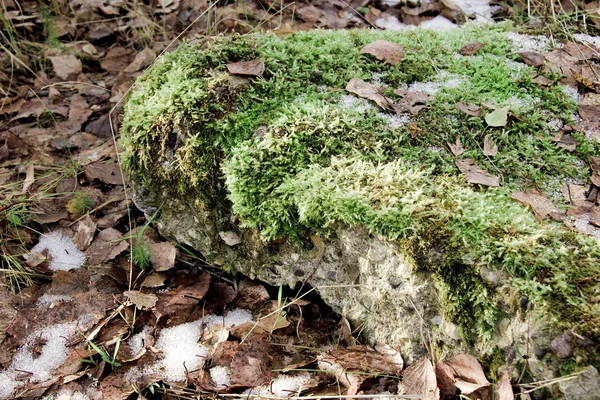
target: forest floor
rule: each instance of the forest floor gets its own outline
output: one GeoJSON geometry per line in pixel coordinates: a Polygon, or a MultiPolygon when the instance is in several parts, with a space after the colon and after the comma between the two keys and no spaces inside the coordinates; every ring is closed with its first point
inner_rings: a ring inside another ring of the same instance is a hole
{"type": "MultiPolygon", "coordinates": [[[[201,254],[162,239],[131,201],[132,194],[119,168],[119,132],[124,100],[136,78],[161,54],[175,48],[181,41],[210,35],[272,30],[279,34],[311,29],[398,28],[405,24],[435,27],[464,22],[465,15],[447,1],[411,6],[382,6],[395,2],[351,1],[221,1],[165,0],[151,1],[115,0],[42,2],[6,0],[1,3],[0,76],[0,240],[2,284],[0,288],[0,399],[22,398],[77,399],[176,398],[269,396],[276,399],[299,395],[396,398],[403,364],[399,353],[382,344],[375,349],[362,345],[347,321],[330,310],[309,287],[300,293],[230,276],[204,261],[201,254]]],[[[472,397],[510,399],[515,391],[526,392],[536,387],[501,376],[492,386],[477,359],[464,355],[441,362],[454,368],[456,381],[469,383],[472,397]]],[[[457,391],[456,386],[436,382],[436,371],[429,360],[421,360],[403,371],[402,391],[429,390],[426,399],[457,391]]],[[[482,8],[480,18],[519,16],[519,7],[482,8]]],[[[562,136],[556,141],[567,147],[574,144],[562,136]]],[[[599,165],[590,165],[597,179],[599,165]]],[[[580,83],[596,87],[589,79],[580,83]]]]}

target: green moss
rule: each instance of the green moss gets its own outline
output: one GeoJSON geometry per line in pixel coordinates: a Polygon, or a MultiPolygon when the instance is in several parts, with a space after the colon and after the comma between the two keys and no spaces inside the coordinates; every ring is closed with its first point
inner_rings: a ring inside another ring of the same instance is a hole
{"type": "Polygon", "coordinates": [[[600,250],[597,240],[566,231],[557,224],[537,222],[530,212],[510,199],[510,192],[530,186],[556,189],[565,179],[589,179],[589,170],[580,166],[587,155],[600,151],[600,146],[575,133],[578,148],[573,154],[557,146],[547,123],[558,118],[568,123],[577,106],[558,87],[540,88],[531,82],[531,68],[515,63],[511,42],[503,33],[511,27],[500,24],[492,26],[474,26],[442,33],[418,30],[407,32],[375,31],[313,31],[284,36],[265,34],[222,38],[199,44],[186,44],[163,58],[138,80],[137,87],[127,103],[122,133],[127,171],[144,178],[144,185],[158,187],[195,204],[220,211],[225,225],[231,212],[239,218],[243,227],[258,229],[266,240],[283,237],[299,243],[310,233],[329,234],[333,223],[360,224],[397,242],[410,251],[422,269],[435,272],[450,316],[463,327],[465,334],[488,338],[500,314],[492,291],[479,277],[480,267],[509,271],[514,286],[529,297],[535,308],[548,313],[560,327],[580,326],[582,333],[600,339],[600,308],[589,300],[599,289],[595,279],[600,250]],[[410,124],[394,124],[389,114],[348,95],[344,88],[349,80],[356,77],[367,81],[378,79],[394,88],[417,81],[444,82],[425,111],[411,117],[410,124]],[[459,139],[465,146],[464,156],[501,178],[502,188],[479,188],[465,184],[446,145],[459,139]],[[489,129],[482,117],[472,117],[454,108],[457,102],[510,107],[508,126],[489,129]],[[363,46],[380,38],[406,46],[403,61],[393,67],[359,52],[363,46]],[[258,58],[265,63],[265,75],[240,88],[227,74],[225,63],[258,58]],[[474,57],[456,56],[462,44],[477,41],[486,44],[474,57]],[[487,135],[499,146],[499,154],[492,159],[482,155],[483,138],[487,135]],[[442,260],[432,265],[427,255],[433,246],[440,248],[442,260]]]}

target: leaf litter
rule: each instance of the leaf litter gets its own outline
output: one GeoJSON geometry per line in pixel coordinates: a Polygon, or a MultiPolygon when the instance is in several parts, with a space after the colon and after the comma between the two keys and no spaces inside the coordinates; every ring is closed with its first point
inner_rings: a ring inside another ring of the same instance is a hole
{"type": "MultiPolygon", "coordinates": [[[[183,378],[212,393],[228,393],[234,385],[249,392],[285,396],[328,385],[335,395],[337,382],[325,373],[273,372],[275,366],[283,368],[319,367],[318,361],[338,368],[323,367],[335,377],[343,369],[379,374],[403,375],[401,391],[409,390],[434,399],[445,391],[435,373],[439,365],[452,369],[455,390],[487,389],[474,363],[466,370],[455,360],[434,364],[424,359],[404,368],[396,350],[379,346],[376,350],[356,345],[349,326],[330,314],[313,320],[304,318],[301,309],[318,305],[310,303],[286,308],[284,313],[263,318],[279,308],[263,285],[245,279],[234,288],[216,271],[199,261],[190,261],[170,244],[159,239],[149,244],[152,269],[144,271],[128,264],[129,228],[123,219],[132,210],[135,225],[144,226],[143,216],[136,215],[125,192],[111,193],[112,187],[122,185],[111,129],[110,110],[131,85],[136,76],[164,50],[164,41],[156,40],[147,45],[128,42],[139,40],[139,29],[150,26],[153,18],[176,25],[191,21],[193,11],[180,9],[185,2],[163,0],[155,10],[129,13],[120,2],[75,2],[79,21],[93,21],[98,15],[119,16],[102,25],[83,23],[75,29],[66,18],[56,20],[62,41],[77,35],[83,40],[68,51],[46,53],[50,68],[35,79],[35,95],[27,87],[33,80],[18,71],[20,84],[3,103],[1,112],[15,129],[48,114],[56,123],[24,130],[1,142],[2,185],[16,182],[22,172],[13,173],[11,167],[29,158],[25,179],[14,192],[3,191],[3,198],[15,199],[18,194],[37,195],[41,178],[39,167],[49,163],[66,168],[71,155],[78,166],[68,187],[98,189],[98,209],[86,211],[83,216],[68,214],[64,190],[56,190],[56,199],[36,202],[37,213],[30,220],[51,225],[32,249],[27,268],[52,278],[52,284],[42,286],[37,294],[23,304],[13,301],[1,302],[0,342],[11,339],[13,354],[1,356],[0,391],[10,398],[25,395],[92,396],[92,390],[83,384],[85,370],[100,380],[96,395],[117,399],[132,393],[131,380],[142,390],[157,381],[183,378]],[[75,330],[112,338],[97,344],[110,352],[115,350],[115,337],[124,340],[117,359],[124,364],[112,372],[75,330]],[[328,344],[326,337],[335,330],[351,348],[332,351],[297,349],[293,345],[328,344]],[[185,278],[180,271],[191,263],[198,273],[185,278]],[[82,358],[96,357],[86,370],[82,358]],[[138,320],[130,318],[138,305],[138,320]],[[70,268],[84,262],[87,268],[70,268]],[[298,323],[304,327],[296,338],[298,323]],[[181,347],[168,347],[180,340],[181,347]]],[[[582,126],[590,138],[600,140],[600,116],[594,76],[597,51],[569,42],[564,48],[546,55],[518,53],[528,65],[563,74],[563,83],[583,84],[589,91],[579,106],[582,126]]],[[[591,185],[566,185],[573,230],[598,226],[598,160],[591,159],[591,185]]],[[[283,26],[296,18],[307,27],[341,28],[368,25],[364,20],[353,18],[333,6],[316,7],[300,3],[297,14],[281,12],[283,26]]],[[[346,90],[377,104],[386,111],[415,114],[425,107],[428,99],[419,92],[399,93],[397,104],[380,93],[382,87],[353,79],[346,90]]],[[[405,49],[391,42],[377,41],[360,50],[392,66],[402,62],[405,49]]],[[[555,218],[556,208],[543,193],[527,190],[514,194],[538,216],[555,218]]],[[[469,183],[494,186],[498,178],[481,169],[471,159],[455,160],[469,183]]],[[[410,20],[429,19],[428,12],[456,13],[456,8],[437,2],[434,7],[401,6],[410,20]]],[[[227,66],[230,73],[260,77],[266,71],[258,59],[227,66]]],[[[215,26],[218,30],[244,32],[250,29],[237,18],[225,18],[215,26]]],[[[489,127],[503,127],[510,112],[501,108],[485,115],[489,127]]],[[[500,398],[513,398],[508,374],[503,373],[497,388],[500,398]]],[[[347,393],[358,393],[365,389],[365,379],[357,378],[346,381],[347,393]]],[[[21,25],[42,32],[38,16],[22,16],[21,25]]],[[[458,109],[474,117],[481,117],[482,106],[456,104],[458,109]]],[[[217,7],[223,15],[239,15],[242,5],[236,3],[217,7]]],[[[388,18],[385,8],[368,7],[367,19],[388,18]]],[[[484,139],[484,154],[492,158],[497,152],[489,134],[484,139]]],[[[482,46],[474,42],[460,49],[464,55],[474,55],[482,46]]],[[[205,22],[191,28],[190,34],[204,33],[212,28],[205,22]]],[[[573,147],[568,134],[557,137],[557,146],[573,147]]],[[[254,5],[243,4],[243,14],[265,12],[254,5]]],[[[452,152],[457,157],[466,150],[459,141],[452,152]]],[[[535,77],[542,86],[552,83],[543,74],[535,77]]],[[[113,118],[114,128],[118,130],[119,118],[113,118]]],[[[266,28],[274,19],[266,18],[266,28]]]]}

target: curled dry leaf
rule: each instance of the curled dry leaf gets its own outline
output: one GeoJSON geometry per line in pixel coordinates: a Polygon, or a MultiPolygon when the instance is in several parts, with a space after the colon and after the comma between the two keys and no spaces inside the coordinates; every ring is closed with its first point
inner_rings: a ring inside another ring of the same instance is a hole
{"type": "Polygon", "coordinates": [[[252,60],[250,61],[245,61],[233,63],[228,63],[226,66],[229,72],[229,73],[237,75],[254,76],[261,76],[264,72],[264,63],[260,60],[252,60]]]}
{"type": "Polygon", "coordinates": [[[486,135],[484,138],[484,142],[483,153],[486,156],[493,157],[497,155],[498,151],[498,146],[491,141],[490,135],[486,135]]]}
{"type": "Polygon", "coordinates": [[[469,105],[461,103],[457,103],[456,106],[457,109],[469,115],[473,116],[478,117],[481,115],[482,111],[482,107],[475,105],[469,105]]]}
{"type": "Polygon", "coordinates": [[[467,182],[474,184],[479,184],[485,186],[495,187],[499,186],[499,178],[495,176],[490,174],[482,169],[476,165],[474,160],[470,159],[466,159],[460,160],[456,159],[455,163],[459,169],[465,176],[467,182]]]}
{"type": "Polygon", "coordinates": [[[156,59],[157,55],[155,51],[147,47],[146,46],[143,50],[136,54],[132,62],[125,68],[124,72],[136,72],[141,70],[145,68],[151,64],[156,59]]]}
{"type": "Polygon", "coordinates": [[[365,82],[358,78],[353,78],[347,83],[346,90],[351,93],[358,95],[360,97],[374,101],[378,105],[382,108],[387,110],[391,108],[391,101],[387,98],[379,93],[380,86],[372,84],[365,82]]]}
{"type": "Polygon", "coordinates": [[[98,265],[113,259],[129,247],[128,241],[122,239],[122,234],[117,230],[113,228],[108,228],[100,232],[86,251],[87,261],[88,265],[98,265]]]}
{"type": "Polygon", "coordinates": [[[145,308],[149,309],[153,308],[156,304],[158,300],[157,296],[153,294],[146,294],[139,291],[125,291],[123,294],[128,297],[131,302],[135,304],[137,308],[141,310],[141,309],[145,308]]]}
{"type": "Polygon", "coordinates": [[[533,51],[522,51],[517,53],[519,56],[528,66],[537,67],[544,65],[545,59],[539,52],[533,51]]]}
{"type": "Polygon", "coordinates": [[[96,224],[88,214],[78,223],[77,231],[73,239],[73,241],[78,248],[83,251],[90,245],[94,236],[96,229],[96,224]]]}
{"type": "Polygon", "coordinates": [[[394,65],[398,64],[401,60],[404,54],[404,47],[395,43],[384,40],[377,40],[362,48],[360,51],[361,54],[368,54],[372,55],[379,60],[383,61],[389,64],[394,65]]]}
{"type": "Polygon", "coordinates": [[[154,288],[164,286],[166,278],[167,277],[163,274],[159,273],[153,273],[153,274],[146,276],[142,282],[141,285],[142,288],[146,287],[149,288],[154,288]]]}
{"type": "Polygon", "coordinates": [[[552,217],[552,216],[560,213],[560,211],[546,195],[534,189],[527,189],[522,192],[513,193],[510,197],[520,203],[531,208],[535,215],[537,220],[541,220],[552,217]]]}
{"type": "Polygon", "coordinates": [[[495,390],[495,400],[514,400],[514,395],[511,384],[509,376],[508,371],[504,370],[503,369],[501,379],[496,383],[495,390]]]}
{"type": "Polygon", "coordinates": [[[108,164],[101,162],[90,164],[85,167],[85,175],[89,182],[93,182],[94,180],[98,180],[104,183],[112,185],[116,185],[123,184],[123,178],[121,172],[120,166],[117,164],[108,164]]]}
{"type": "Polygon", "coordinates": [[[398,386],[398,394],[411,394],[422,395],[424,400],[436,400],[440,399],[440,392],[437,385],[436,374],[433,366],[430,360],[424,357],[423,359],[414,363],[405,369],[402,375],[403,379],[398,386]]]}
{"type": "Polygon", "coordinates": [[[464,56],[471,56],[478,52],[479,50],[485,46],[485,44],[478,42],[474,42],[472,43],[468,43],[462,46],[460,50],[460,54],[464,56]]]}
{"type": "Polygon", "coordinates": [[[454,392],[456,394],[456,389],[460,390],[461,394],[468,395],[477,392],[478,398],[491,399],[490,383],[485,376],[480,364],[475,357],[464,354],[460,354],[448,360],[444,360],[437,364],[436,369],[437,378],[440,385],[440,392],[446,394],[454,392]]]}
{"type": "Polygon", "coordinates": [[[402,90],[395,90],[394,93],[402,97],[399,101],[392,106],[395,112],[399,114],[405,113],[416,114],[423,109],[427,107],[425,103],[431,100],[431,96],[425,93],[417,92],[410,92],[402,90]]]}

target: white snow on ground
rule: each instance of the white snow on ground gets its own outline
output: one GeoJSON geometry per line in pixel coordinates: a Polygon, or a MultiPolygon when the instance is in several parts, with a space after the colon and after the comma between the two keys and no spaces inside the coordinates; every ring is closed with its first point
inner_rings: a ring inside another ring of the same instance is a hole
{"type": "Polygon", "coordinates": [[[56,398],[53,398],[53,400],[90,400],[89,396],[85,394],[78,391],[74,392],[71,392],[73,391],[67,389],[63,389],[57,393],[56,398]]]}
{"type": "Polygon", "coordinates": [[[441,88],[455,88],[461,85],[464,79],[462,76],[441,70],[432,82],[415,82],[407,86],[405,84],[399,88],[411,92],[420,92],[428,94],[432,96],[436,94],[441,88]]]}
{"type": "Polygon", "coordinates": [[[493,22],[491,19],[493,13],[499,9],[499,6],[491,6],[489,0],[453,0],[453,3],[458,7],[468,16],[475,15],[476,21],[485,22],[493,22]]]}
{"type": "Polygon", "coordinates": [[[222,366],[218,366],[210,369],[210,375],[213,382],[217,385],[219,389],[225,389],[230,385],[231,381],[231,371],[229,368],[222,366]]]}
{"type": "Polygon", "coordinates": [[[444,17],[439,15],[432,19],[421,22],[419,25],[420,28],[433,30],[440,31],[457,28],[458,26],[451,21],[444,17]]]}
{"type": "Polygon", "coordinates": [[[417,26],[404,24],[399,21],[397,17],[393,16],[387,16],[383,18],[378,18],[375,22],[376,26],[382,29],[395,30],[409,30],[416,29],[417,26]]]}
{"type": "Polygon", "coordinates": [[[64,363],[70,353],[68,342],[72,336],[76,334],[78,326],[85,325],[85,320],[89,317],[85,315],[77,321],[52,325],[34,331],[26,338],[23,344],[17,351],[9,367],[0,373],[0,399],[10,399],[17,388],[22,386],[23,370],[27,373],[26,377],[29,382],[42,382],[51,379],[53,371],[64,363]]]}
{"type": "Polygon", "coordinates": [[[552,46],[549,38],[545,36],[541,35],[534,36],[532,35],[521,34],[513,32],[509,32],[505,35],[513,41],[514,51],[535,51],[544,54],[549,51],[552,46]]]}
{"type": "Polygon", "coordinates": [[[583,95],[581,95],[577,89],[577,88],[570,86],[566,85],[562,85],[562,89],[565,95],[574,102],[578,103],[583,99],[583,95]]]}
{"type": "Polygon", "coordinates": [[[257,387],[248,389],[242,393],[242,397],[250,395],[272,395],[282,397],[289,397],[298,393],[309,380],[310,376],[307,372],[294,375],[288,375],[280,374],[270,385],[257,387]]]}
{"type": "Polygon", "coordinates": [[[339,105],[342,109],[347,110],[351,110],[360,113],[370,110],[375,110],[375,107],[365,100],[349,94],[345,94],[340,97],[339,105]]]}
{"type": "Polygon", "coordinates": [[[132,336],[127,340],[127,344],[129,345],[132,355],[138,355],[143,349],[145,344],[143,339],[152,332],[152,327],[148,326],[145,326],[142,331],[132,336]]]}
{"type": "Polygon", "coordinates": [[[84,264],[86,259],[85,254],[78,249],[70,238],[57,231],[41,235],[38,244],[31,249],[31,254],[45,254],[47,251],[47,257],[50,263],[48,268],[53,271],[62,270],[69,270],[79,268],[84,264]]]}
{"type": "Polygon", "coordinates": [[[134,367],[129,370],[124,377],[127,382],[134,383],[142,377],[153,374],[159,374],[168,381],[185,381],[186,373],[202,367],[209,349],[199,342],[204,328],[216,324],[229,328],[243,324],[247,322],[254,323],[251,312],[244,309],[235,309],[228,312],[223,316],[209,315],[195,321],[163,329],[156,342],[155,347],[162,352],[163,358],[155,364],[144,368],[134,367]]]}
{"type": "Polygon", "coordinates": [[[592,36],[587,34],[579,33],[575,33],[577,34],[573,34],[573,36],[576,40],[581,42],[583,43],[587,43],[592,44],[598,47],[600,47],[600,36],[592,36]]]}

